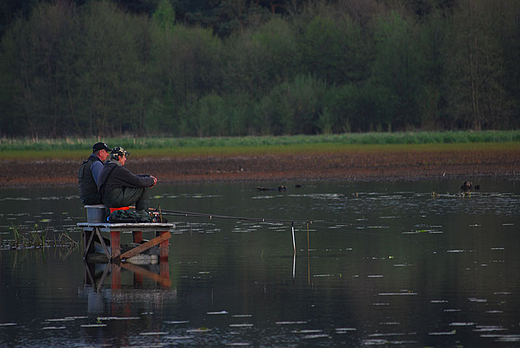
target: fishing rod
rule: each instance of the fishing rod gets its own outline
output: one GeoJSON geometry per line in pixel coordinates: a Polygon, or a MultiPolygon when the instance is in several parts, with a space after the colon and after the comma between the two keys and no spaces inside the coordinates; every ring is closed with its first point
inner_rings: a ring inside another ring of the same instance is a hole
{"type": "Polygon", "coordinates": [[[283,219],[261,218],[257,218],[234,216],[202,213],[196,212],[181,211],[175,210],[162,209],[159,207],[158,209],[150,208],[151,211],[156,214],[180,216],[189,217],[203,217],[211,219],[216,218],[221,219],[236,220],[247,221],[273,223],[301,223],[302,225],[314,223],[310,220],[287,220],[283,219]]]}
{"type": "Polygon", "coordinates": [[[175,210],[161,209],[160,204],[157,209],[153,208],[149,208],[150,211],[160,219],[161,219],[161,215],[168,215],[188,217],[193,217],[213,219],[223,219],[232,220],[249,221],[263,223],[271,223],[294,224],[305,226],[313,225],[316,227],[322,226],[324,225],[329,226],[333,225],[344,224],[343,222],[333,222],[318,220],[297,220],[266,218],[256,218],[236,216],[213,214],[194,212],[175,210]]]}

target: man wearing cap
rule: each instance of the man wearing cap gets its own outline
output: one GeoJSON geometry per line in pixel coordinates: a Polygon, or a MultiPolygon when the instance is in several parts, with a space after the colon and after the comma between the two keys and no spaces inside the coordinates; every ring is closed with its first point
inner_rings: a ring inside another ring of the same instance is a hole
{"type": "Polygon", "coordinates": [[[93,145],[93,151],[87,160],[83,162],[79,170],[78,177],[80,197],[82,203],[87,205],[100,204],[102,203],[100,194],[99,194],[97,186],[97,179],[103,167],[104,162],[108,157],[111,150],[106,143],[99,142],[93,145]]]}
{"type": "Polygon", "coordinates": [[[148,216],[149,198],[148,188],[154,187],[158,180],[154,176],[148,175],[136,175],[132,173],[124,167],[129,153],[120,147],[116,147],[111,151],[109,159],[105,164],[98,178],[97,185],[102,198],[103,203],[110,208],[116,208],[129,206],[135,204],[136,211],[144,217],[148,216]]]}

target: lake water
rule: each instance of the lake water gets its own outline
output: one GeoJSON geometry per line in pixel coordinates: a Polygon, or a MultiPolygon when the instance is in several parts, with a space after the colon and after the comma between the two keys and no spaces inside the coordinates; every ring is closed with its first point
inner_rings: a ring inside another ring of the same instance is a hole
{"type": "Polygon", "coordinates": [[[5,250],[14,240],[14,231],[44,231],[47,241],[63,241],[63,232],[80,243],[82,233],[75,224],[86,219],[75,188],[0,189],[0,238],[4,250],[0,251],[0,347],[202,346],[309,347],[321,346],[478,347],[520,347],[520,181],[482,179],[479,192],[461,196],[459,180],[376,182],[303,182],[303,187],[297,189],[294,182],[285,182],[288,191],[258,191],[255,186],[276,188],[280,183],[223,183],[158,186],[153,189],[152,206],[167,210],[185,211],[237,217],[262,218],[267,222],[221,218],[166,216],[177,225],[170,241],[169,261],[161,265],[122,267],[106,264],[86,265],[82,259],[82,248],[52,247],[27,250],[5,250]],[[296,255],[293,251],[292,220],[295,228],[296,255]]]}

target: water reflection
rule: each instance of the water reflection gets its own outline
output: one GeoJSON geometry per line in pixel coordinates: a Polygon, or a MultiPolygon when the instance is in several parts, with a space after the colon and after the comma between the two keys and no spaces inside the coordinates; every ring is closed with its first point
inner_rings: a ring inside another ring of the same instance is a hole
{"type": "MultiPolygon", "coordinates": [[[[170,258],[165,265],[83,264],[80,248],[58,247],[0,251],[0,346],[167,346],[171,345],[202,346],[246,345],[257,346],[448,346],[511,347],[520,343],[519,282],[517,275],[520,259],[516,246],[520,238],[517,232],[520,221],[520,190],[515,182],[484,180],[480,182],[481,191],[468,196],[459,194],[460,182],[447,180],[435,182],[352,183],[346,182],[307,183],[298,190],[287,184],[287,191],[257,191],[254,184],[216,184],[158,187],[152,204],[167,209],[288,221],[280,222],[237,221],[203,217],[167,217],[178,226],[171,237],[170,258]],[[294,222],[294,245],[290,220],[294,222]]],[[[38,224],[49,240],[66,230],[74,240],[81,241],[81,232],[75,228],[75,223],[84,221],[85,213],[72,189],[39,189],[35,190],[3,190],[0,196],[0,236],[3,245],[13,240],[13,227],[29,230],[38,224]]]]}

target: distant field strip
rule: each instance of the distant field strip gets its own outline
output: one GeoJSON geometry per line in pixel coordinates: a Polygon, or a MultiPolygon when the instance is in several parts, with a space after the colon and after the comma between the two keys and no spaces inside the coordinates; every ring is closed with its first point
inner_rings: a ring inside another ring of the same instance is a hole
{"type": "MultiPolygon", "coordinates": [[[[485,131],[481,132],[420,132],[398,133],[360,133],[335,135],[261,137],[183,138],[112,138],[102,139],[111,147],[122,146],[136,157],[183,157],[206,156],[246,156],[266,154],[324,152],[375,151],[443,151],[496,150],[520,150],[520,131],[485,131]]],[[[39,159],[82,158],[91,151],[91,147],[98,139],[5,139],[0,139],[0,159],[39,159]]]]}

